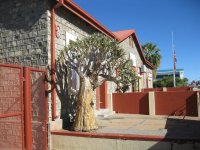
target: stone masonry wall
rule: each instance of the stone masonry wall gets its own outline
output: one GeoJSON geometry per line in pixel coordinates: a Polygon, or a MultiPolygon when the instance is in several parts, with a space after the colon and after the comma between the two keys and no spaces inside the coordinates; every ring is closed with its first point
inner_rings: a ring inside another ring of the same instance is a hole
{"type": "Polygon", "coordinates": [[[143,64],[137,49],[135,43],[133,43],[133,47],[130,46],[129,42],[129,38],[126,39],[122,42],[120,43],[121,47],[125,50],[127,56],[128,54],[128,57],[130,52],[134,54],[136,58],[136,65],[137,67],[141,67],[142,65],[143,64]]]}
{"type": "Polygon", "coordinates": [[[88,35],[90,35],[95,32],[97,32],[97,30],[95,29],[90,25],[72,13],[66,9],[65,9],[62,7],[56,11],[56,25],[57,29],[56,40],[56,54],[58,55],[60,50],[62,50],[66,45],[66,32],[70,34],[71,34],[79,39],[80,39],[88,35]]]}
{"type": "Polygon", "coordinates": [[[47,65],[48,56],[47,37],[47,9],[48,5],[46,0],[36,0],[32,1],[22,0],[1,0],[0,11],[0,63],[6,63],[19,64],[24,66],[28,66],[37,67],[37,66],[44,67],[47,65]]]}

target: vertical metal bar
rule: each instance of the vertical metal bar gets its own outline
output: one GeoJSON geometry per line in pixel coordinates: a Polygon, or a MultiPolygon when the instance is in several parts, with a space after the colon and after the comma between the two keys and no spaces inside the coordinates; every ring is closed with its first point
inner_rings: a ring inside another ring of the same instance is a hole
{"type": "Polygon", "coordinates": [[[24,107],[23,103],[24,105],[23,100],[24,102],[23,93],[23,70],[22,69],[24,68],[20,67],[20,72],[19,76],[20,82],[20,93],[21,105],[20,103],[21,107],[21,114],[22,112],[21,117],[21,127],[22,141],[22,150],[24,150],[24,107]]]}
{"type": "Polygon", "coordinates": [[[52,81],[51,85],[52,93],[51,91],[52,107],[52,120],[53,122],[56,118],[56,97],[55,80],[56,80],[55,73],[55,54],[56,56],[55,49],[55,42],[56,30],[56,26],[55,21],[56,23],[55,16],[55,11],[58,7],[63,6],[64,6],[64,0],[57,0],[56,6],[55,4],[51,9],[51,81],[52,81]]]}
{"type": "Polygon", "coordinates": [[[173,35],[173,31],[172,33],[172,44],[173,58],[173,79],[174,87],[176,87],[176,78],[175,77],[176,71],[175,64],[176,66],[175,62],[176,64],[175,59],[175,54],[174,43],[173,39],[174,41],[173,35]]]}
{"type": "Polygon", "coordinates": [[[44,150],[47,150],[48,146],[47,147],[48,143],[48,134],[47,129],[48,115],[48,97],[47,93],[48,87],[48,83],[46,82],[47,74],[45,71],[44,76],[44,82],[45,80],[44,84],[45,94],[44,92],[45,96],[45,115],[44,128],[45,128],[44,137],[45,138],[44,141],[45,139],[44,146],[44,150]]]}
{"type": "Polygon", "coordinates": [[[54,121],[56,117],[56,97],[55,82],[55,33],[56,35],[55,30],[55,8],[52,8],[51,11],[51,81],[52,81],[51,85],[52,89],[51,87],[52,91],[51,93],[52,105],[52,120],[54,121]]]}
{"type": "Polygon", "coordinates": [[[32,150],[32,123],[31,106],[31,83],[30,72],[30,68],[26,67],[24,67],[24,76],[25,80],[24,85],[24,104],[25,108],[24,106],[25,123],[25,142],[26,150],[32,150]]]}
{"type": "Polygon", "coordinates": [[[46,71],[45,74],[45,103],[46,117],[46,121],[48,121],[49,116],[48,103],[48,82],[46,81],[47,75],[46,71]]]}

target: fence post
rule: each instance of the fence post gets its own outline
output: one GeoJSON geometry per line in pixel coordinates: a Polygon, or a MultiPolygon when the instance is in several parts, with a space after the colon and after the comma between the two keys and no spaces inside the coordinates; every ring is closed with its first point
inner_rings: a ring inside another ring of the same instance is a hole
{"type": "Polygon", "coordinates": [[[113,102],[112,93],[110,94],[111,93],[107,94],[110,96],[108,96],[109,100],[109,109],[112,113],[113,109],[113,102]]]}
{"type": "Polygon", "coordinates": [[[30,72],[30,68],[26,67],[24,67],[23,70],[25,82],[24,83],[24,107],[25,129],[25,144],[26,150],[32,150],[32,123],[31,102],[31,83],[30,72]]]}
{"type": "Polygon", "coordinates": [[[163,87],[163,92],[166,92],[167,90],[167,88],[165,87],[163,87]]]}
{"type": "Polygon", "coordinates": [[[200,117],[200,95],[198,91],[197,93],[197,105],[198,117],[200,117]]]}
{"type": "Polygon", "coordinates": [[[155,116],[155,95],[154,91],[150,91],[148,94],[149,98],[149,115],[154,116],[155,116]]]}

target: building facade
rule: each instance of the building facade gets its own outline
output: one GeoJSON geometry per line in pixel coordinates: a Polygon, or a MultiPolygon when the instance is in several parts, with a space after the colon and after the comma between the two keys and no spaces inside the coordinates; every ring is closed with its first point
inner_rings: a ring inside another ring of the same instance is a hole
{"type": "Polygon", "coordinates": [[[153,69],[154,67],[146,60],[144,56],[143,51],[138,40],[135,30],[125,30],[121,31],[113,32],[115,36],[117,36],[119,39],[120,44],[125,51],[126,54],[129,59],[131,60],[132,64],[133,67],[136,72],[137,77],[138,75],[139,80],[136,89],[132,89],[131,91],[141,91],[141,89],[146,88],[152,88],[153,86],[153,78],[152,80],[153,69]]]}
{"type": "MultiPolygon", "coordinates": [[[[70,40],[75,41],[78,37],[79,39],[97,32],[102,33],[117,40],[125,50],[127,54],[133,62],[133,65],[137,71],[140,78],[140,88],[144,87],[151,87],[151,79],[153,67],[145,59],[135,33],[131,31],[129,35],[122,40],[120,38],[117,34],[111,32],[73,2],[69,0],[50,0],[46,1],[40,0],[29,1],[23,0],[13,0],[11,1],[1,1],[0,10],[0,63],[7,63],[46,69],[51,67],[51,72],[49,76],[53,82],[55,79],[55,68],[56,58],[61,50],[68,44],[70,40]],[[130,45],[130,41],[133,37],[132,45],[130,45]]],[[[70,120],[70,116],[73,112],[73,104],[66,102],[66,100],[70,94],[60,95],[59,91],[52,85],[50,88],[51,92],[49,96],[49,113],[50,120],[53,120],[52,125],[52,129],[61,128],[62,124],[60,118],[65,119],[67,114],[70,120]]],[[[104,84],[96,95],[104,95],[104,103],[109,103],[112,107],[111,101],[108,101],[108,96],[111,100],[111,95],[114,90],[114,86],[113,83],[109,83],[110,87],[104,84]]],[[[100,100],[95,104],[99,109],[100,100]]],[[[106,105],[101,107],[107,107],[106,105]]]]}
{"type": "MultiPolygon", "coordinates": [[[[55,65],[55,60],[61,50],[68,44],[70,40],[75,40],[78,38],[80,39],[84,37],[92,34],[96,32],[100,32],[112,38],[115,38],[113,34],[83,10],[71,1],[65,1],[61,0],[59,1],[53,0],[45,1],[37,0],[33,1],[17,0],[11,1],[2,1],[0,8],[0,63],[7,63],[46,69],[49,68],[54,69],[55,65]]],[[[54,88],[50,86],[51,92],[49,95],[49,108],[50,120],[54,120],[58,123],[52,123],[52,129],[62,126],[59,119],[73,112],[72,108],[73,106],[66,102],[66,98],[70,93],[60,96],[59,91],[54,88]]],[[[50,76],[51,80],[55,80],[55,74],[50,76]]]]}
{"type": "MultiPolygon", "coordinates": [[[[172,69],[165,69],[163,70],[159,70],[157,71],[156,80],[160,80],[164,77],[168,77],[173,76],[174,72],[174,70],[172,69]]],[[[184,69],[176,69],[175,73],[175,77],[177,77],[181,79],[184,79],[184,69]]]]}
{"type": "MultiPolygon", "coordinates": [[[[138,78],[136,85],[132,86],[128,92],[139,92],[144,88],[152,88],[153,86],[153,71],[154,67],[145,59],[142,48],[141,47],[135,32],[134,30],[124,30],[120,31],[113,32],[113,33],[116,37],[120,45],[124,50],[127,58],[131,60],[133,69],[134,69],[138,78]]],[[[98,109],[108,109],[112,110],[113,105],[112,104],[112,93],[115,92],[116,86],[114,83],[110,82],[106,82],[98,89],[97,90],[97,101],[96,99],[98,109]]]]}

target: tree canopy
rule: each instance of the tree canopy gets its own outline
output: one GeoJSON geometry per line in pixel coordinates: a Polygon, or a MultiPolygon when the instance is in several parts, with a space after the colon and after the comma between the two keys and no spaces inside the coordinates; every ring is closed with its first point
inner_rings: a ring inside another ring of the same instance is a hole
{"type": "Polygon", "coordinates": [[[123,88],[123,86],[127,87],[134,81],[135,77],[134,71],[132,70],[130,61],[126,59],[125,53],[123,49],[119,45],[116,40],[110,38],[101,34],[94,34],[83,39],[78,39],[74,42],[70,42],[70,43],[61,53],[58,59],[59,62],[65,66],[75,70],[77,74],[78,74],[80,78],[87,77],[89,78],[93,89],[99,86],[105,81],[112,81],[116,83],[122,85],[119,87],[123,88]],[[118,77],[116,75],[116,68],[119,72],[118,77]]]}
{"type": "Polygon", "coordinates": [[[156,71],[159,66],[160,66],[162,56],[161,58],[161,56],[160,49],[157,47],[158,46],[150,42],[148,43],[147,43],[143,45],[142,46],[144,53],[145,57],[156,69],[156,71]]]}
{"type": "MultiPolygon", "coordinates": [[[[154,87],[173,87],[174,86],[173,81],[173,76],[168,76],[170,77],[163,77],[163,79],[156,81],[154,81],[154,87]]],[[[177,77],[176,78],[176,86],[178,87],[187,86],[188,84],[188,79],[187,78],[181,79],[177,77]]]]}

